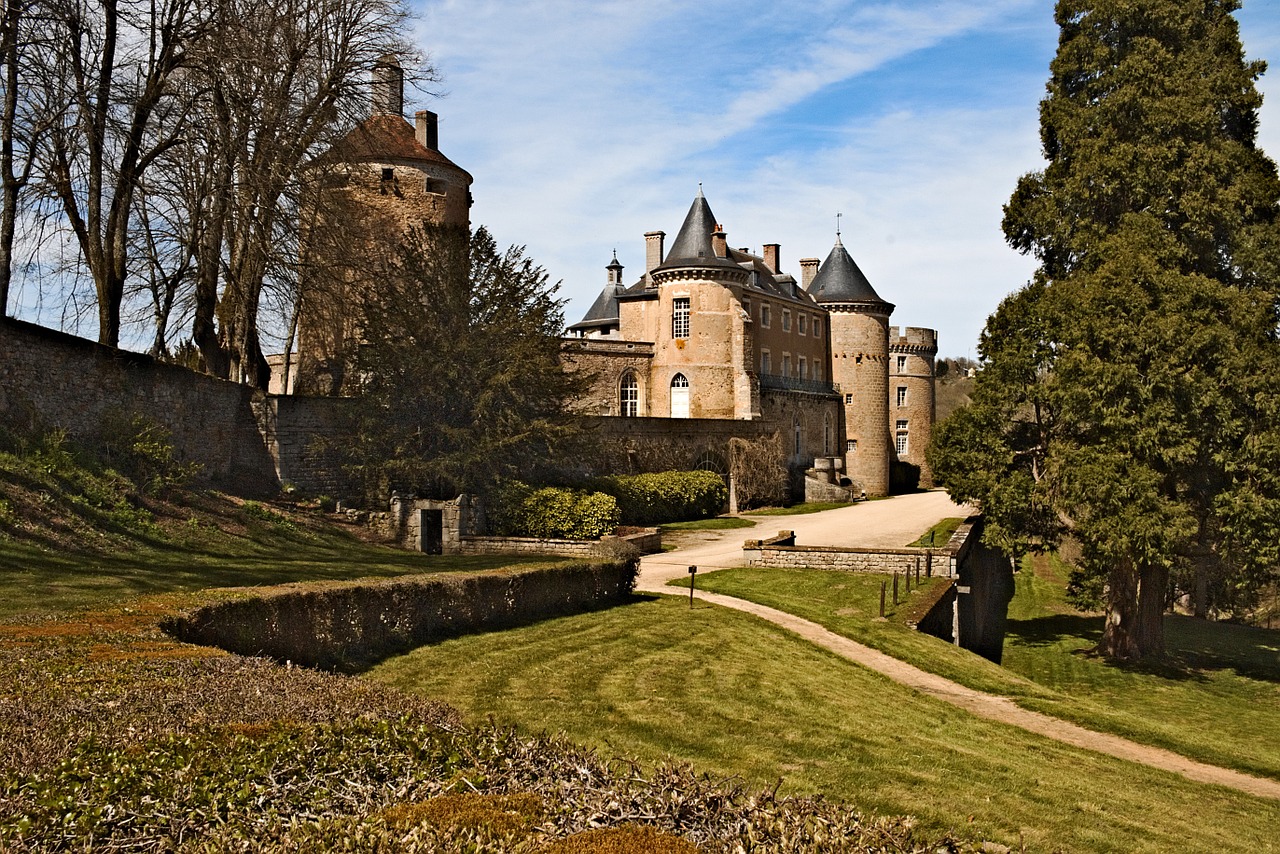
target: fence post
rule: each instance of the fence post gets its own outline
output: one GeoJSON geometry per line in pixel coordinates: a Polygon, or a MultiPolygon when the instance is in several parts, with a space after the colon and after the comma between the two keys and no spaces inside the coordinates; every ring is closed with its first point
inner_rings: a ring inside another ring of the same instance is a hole
{"type": "Polygon", "coordinates": [[[895,571],[893,575],[893,603],[896,607],[899,603],[899,588],[898,573],[895,571]]]}
{"type": "Polygon", "coordinates": [[[882,619],[885,617],[886,607],[886,594],[887,582],[882,581],[882,584],[880,594],[880,606],[879,615],[882,619]]]}

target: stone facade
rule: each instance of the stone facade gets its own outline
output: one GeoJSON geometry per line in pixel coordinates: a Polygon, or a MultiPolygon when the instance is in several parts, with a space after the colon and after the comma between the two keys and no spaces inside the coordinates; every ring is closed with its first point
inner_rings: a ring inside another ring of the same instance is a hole
{"type": "MultiPolygon", "coordinates": [[[[678,421],[733,422],[732,432],[745,438],[780,433],[792,469],[808,470],[818,458],[841,455],[841,475],[835,482],[876,496],[889,492],[898,429],[907,436],[902,461],[922,466],[933,420],[933,362],[937,339],[932,330],[909,328],[901,335],[887,324],[894,307],[879,298],[838,239],[827,260],[801,259],[801,284],[781,270],[781,246],[767,243],[759,255],[729,247],[726,233],[699,192],[669,252],[664,252],[666,233],[657,230],[645,233],[646,271],[633,285],[625,287],[616,255],[607,267],[607,285],[582,321],[572,326],[562,354],[567,369],[588,372],[593,382],[580,407],[584,413],[611,417],[668,419],[673,436],[689,433],[678,421]],[[899,383],[909,386],[903,406],[890,405],[899,383]],[[898,372],[898,355],[908,358],[898,372]]],[[[932,485],[924,466],[920,483],[932,485]]],[[[707,437],[724,431],[704,427],[707,437]]],[[[635,424],[638,436],[652,431],[635,424]]]]}

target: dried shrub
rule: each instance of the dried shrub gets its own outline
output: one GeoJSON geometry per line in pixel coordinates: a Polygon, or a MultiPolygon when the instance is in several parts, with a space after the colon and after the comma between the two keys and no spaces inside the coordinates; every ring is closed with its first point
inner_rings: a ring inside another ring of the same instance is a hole
{"type": "Polygon", "coordinates": [[[729,439],[730,472],[734,485],[735,495],[739,509],[781,505],[786,501],[788,490],[788,473],[780,435],[776,432],[769,436],[754,440],[735,438],[729,439]]]}
{"type": "Polygon", "coordinates": [[[682,837],[660,831],[652,827],[632,824],[625,824],[619,827],[601,828],[587,831],[547,844],[539,850],[548,854],[698,854],[699,848],[682,837]]]}

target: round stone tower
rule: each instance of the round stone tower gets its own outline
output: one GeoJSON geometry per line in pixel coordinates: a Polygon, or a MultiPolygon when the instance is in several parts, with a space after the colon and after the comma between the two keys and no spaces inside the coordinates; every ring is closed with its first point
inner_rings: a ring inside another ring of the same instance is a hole
{"type": "Polygon", "coordinates": [[[888,320],[895,306],[880,299],[837,236],[836,243],[809,286],[809,292],[829,313],[832,381],[839,385],[844,402],[845,466],[848,476],[861,485],[868,495],[886,495],[890,490],[889,371],[888,320]]]}
{"type": "Polygon", "coordinates": [[[931,436],[935,413],[935,391],[934,364],[937,351],[936,330],[908,326],[900,333],[898,327],[889,327],[890,374],[888,402],[896,459],[920,467],[919,487],[932,488],[933,480],[925,455],[931,436]]]}

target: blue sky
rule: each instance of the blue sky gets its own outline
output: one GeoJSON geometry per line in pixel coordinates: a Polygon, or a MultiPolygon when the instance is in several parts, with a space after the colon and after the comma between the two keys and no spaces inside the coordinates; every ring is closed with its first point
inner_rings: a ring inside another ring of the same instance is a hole
{"type": "MultiPolygon", "coordinates": [[[[843,240],[883,299],[897,304],[891,323],[937,328],[942,356],[976,356],[977,333],[1000,300],[1027,280],[1035,264],[1005,247],[999,226],[1002,206],[1020,174],[1040,167],[1037,112],[1057,38],[1050,0],[925,0],[918,2],[815,0],[808,3],[538,0],[417,0],[416,40],[443,76],[438,97],[410,94],[406,112],[427,107],[440,113],[440,150],[475,176],[472,222],[488,226],[500,244],[519,243],[562,284],[567,323],[578,321],[600,290],[614,248],[630,282],[642,273],[645,231],[660,229],[673,236],[700,184],[733,245],[759,251],[764,243],[781,243],[783,270],[798,276],[800,257],[825,257],[835,238],[835,213],[842,213],[843,240]]],[[[1247,56],[1271,60],[1276,66],[1263,80],[1262,148],[1280,156],[1280,0],[1246,0],[1239,17],[1247,56]]]]}

